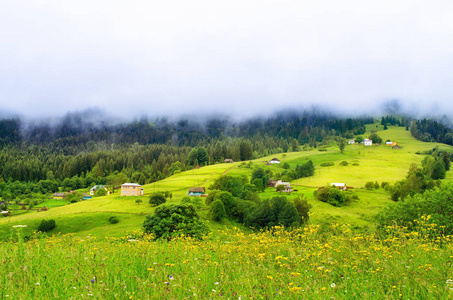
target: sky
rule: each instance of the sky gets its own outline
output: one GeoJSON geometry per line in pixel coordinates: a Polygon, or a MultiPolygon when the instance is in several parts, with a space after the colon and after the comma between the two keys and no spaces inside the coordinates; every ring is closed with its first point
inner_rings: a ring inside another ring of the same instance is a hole
{"type": "Polygon", "coordinates": [[[453,94],[453,1],[348,1],[328,0],[228,1],[104,1],[86,0],[44,1],[0,0],[0,115],[11,113],[32,117],[47,117],[94,108],[122,118],[149,116],[193,115],[218,113],[238,117],[268,114],[281,109],[301,109],[314,106],[352,113],[375,113],[387,101],[398,100],[405,109],[420,113],[453,114],[452,102],[453,94]]]}

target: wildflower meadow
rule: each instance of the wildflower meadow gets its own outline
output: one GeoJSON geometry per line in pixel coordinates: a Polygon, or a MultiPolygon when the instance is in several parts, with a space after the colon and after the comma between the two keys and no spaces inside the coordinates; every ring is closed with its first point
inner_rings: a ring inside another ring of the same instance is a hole
{"type": "Polygon", "coordinates": [[[299,229],[289,230],[279,227],[257,232],[245,232],[237,228],[227,229],[212,233],[202,240],[183,237],[171,240],[154,240],[152,236],[134,232],[123,238],[76,237],[70,234],[47,237],[38,233],[24,239],[22,227],[11,228],[11,239],[0,243],[2,259],[0,296],[5,299],[166,299],[453,299],[453,251],[452,236],[433,235],[435,225],[421,221],[417,231],[409,232],[404,228],[388,227],[381,234],[353,231],[349,226],[334,224],[327,228],[317,225],[309,225],[299,229]]]}

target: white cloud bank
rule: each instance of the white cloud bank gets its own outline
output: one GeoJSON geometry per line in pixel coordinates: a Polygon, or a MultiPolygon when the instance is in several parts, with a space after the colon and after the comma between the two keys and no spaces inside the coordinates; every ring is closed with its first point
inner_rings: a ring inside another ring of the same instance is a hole
{"type": "Polygon", "coordinates": [[[289,107],[306,107],[314,104],[337,108],[342,111],[362,112],[372,110],[388,99],[399,99],[408,107],[420,111],[453,112],[450,107],[453,91],[453,1],[247,1],[92,1],[13,1],[1,1],[0,20],[0,109],[32,116],[63,114],[67,111],[98,107],[116,115],[167,115],[198,112],[221,112],[234,115],[247,116],[289,107]]]}

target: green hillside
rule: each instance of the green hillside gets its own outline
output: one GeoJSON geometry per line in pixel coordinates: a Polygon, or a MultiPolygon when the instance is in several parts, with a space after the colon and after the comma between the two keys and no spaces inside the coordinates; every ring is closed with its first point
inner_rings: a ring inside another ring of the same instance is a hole
{"type": "MultiPolygon", "coordinates": [[[[443,150],[453,150],[453,147],[436,143],[424,143],[416,140],[403,127],[391,127],[387,130],[382,130],[380,125],[369,125],[363,137],[368,137],[371,130],[376,130],[384,142],[379,146],[347,145],[343,154],[334,143],[324,146],[322,151],[316,150],[283,153],[262,158],[251,161],[251,167],[246,163],[220,164],[207,166],[177,174],[163,180],[143,186],[145,194],[140,205],[135,202],[138,197],[119,197],[119,193],[80,202],[52,208],[44,212],[32,212],[0,219],[0,237],[8,237],[12,225],[25,224],[28,231],[35,230],[42,219],[55,219],[57,224],[56,232],[85,235],[121,237],[141,228],[146,215],[153,212],[154,208],[148,204],[148,196],[155,191],[169,191],[173,195],[168,203],[178,203],[186,194],[189,187],[200,186],[209,187],[213,181],[222,174],[244,174],[250,176],[253,168],[257,166],[271,170],[274,174],[284,172],[283,163],[287,162],[292,168],[312,159],[315,167],[315,175],[290,182],[297,191],[288,196],[304,195],[313,206],[311,220],[315,224],[334,221],[360,227],[372,225],[372,218],[378,211],[392,202],[386,192],[382,189],[371,191],[363,189],[365,183],[369,181],[381,183],[385,181],[393,183],[404,178],[411,163],[419,164],[424,157],[418,153],[437,147],[443,150]],[[314,199],[313,193],[316,189],[332,182],[343,182],[354,188],[349,192],[360,199],[347,206],[338,208],[314,199]],[[395,150],[384,144],[387,139],[397,142],[401,149],[395,150]],[[283,162],[278,165],[268,165],[264,162],[274,157],[278,158],[283,162]],[[117,216],[121,221],[116,224],[110,224],[108,219],[112,216],[117,216]],[[328,167],[320,167],[321,163],[331,162],[335,165],[328,167]],[[339,166],[342,161],[348,162],[348,166],[339,166]]],[[[265,192],[260,194],[261,199],[278,195],[273,188],[267,188],[265,192]]],[[[199,212],[202,217],[207,218],[208,207],[203,207],[199,212]]],[[[214,229],[229,225],[210,222],[210,226],[214,229]]],[[[453,174],[450,170],[447,174],[447,180],[453,178],[453,174]]]]}

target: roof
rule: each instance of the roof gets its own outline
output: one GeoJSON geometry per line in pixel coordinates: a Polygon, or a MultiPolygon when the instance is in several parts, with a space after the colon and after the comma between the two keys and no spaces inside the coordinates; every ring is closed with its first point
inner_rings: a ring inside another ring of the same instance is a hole
{"type": "Polygon", "coordinates": [[[94,186],[90,189],[90,191],[95,190],[106,187],[103,185],[96,185],[94,186]]]}
{"type": "Polygon", "coordinates": [[[54,193],[53,196],[58,197],[64,197],[65,195],[65,193],[54,193]]]}
{"type": "Polygon", "coordinates": [[[203,187],[192,187],[191,189],[190,187],[188,191],[191,192],[199,193],[203,193],[205,192],[205,188],[203,187]]]}
{"type": "Polygon", "coordinates": [[[277,158],[274,158],[270,161],[281,161],[277,158]]]}
{"type": "Polygon", "coordinates": [[[331,186],[342,187],[346,186],[346,184],[344,183],[331,183],[331,186]]]}
{"type": "Polygon", "coordinates": [[[136,183],[125,183],[120,186],[131,186],[140,187],[142,186],[136,183]]]}

